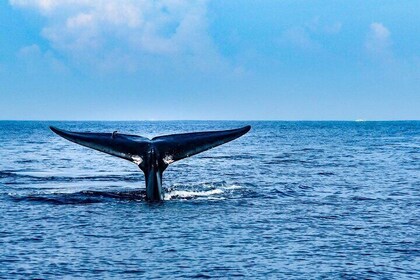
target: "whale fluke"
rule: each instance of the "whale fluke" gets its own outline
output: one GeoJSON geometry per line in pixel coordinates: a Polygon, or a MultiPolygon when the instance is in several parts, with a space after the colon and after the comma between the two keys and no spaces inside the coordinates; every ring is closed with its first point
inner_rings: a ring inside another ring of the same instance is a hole
{"type": "Polygon", "coordinates": [[[245,134],[250,130],[251,126],[246,126],[238,129],[220,131],[200,132],[159,136],[152,139],[154,145],[158,148],[160,152],[168,156],[174,161],[178,160],[197,154],[215,147],[231,141],[245,134]]]}
{"type": "Polygon", "coordinates": [[[114,133],[101,133],[79,132],[66,131],[52,126],[49,126],[51,130],[60,136],[70,141],[105,153],[131,161],[135,163],[136,156],[144,156],[145,153],[150,145],[150,140],[144,137],[133,135],[114,133]]]}
{"type": "Polygon", "coordinates": [[[70,141],[114,156],[128,160],[136,164],[144,172],[146,181],[146,194],[148,200],[163,200],[162,179],[162,174],[169,164],[182,159],[202,152],[231,141],[247,133],[252,128],[249,126],[230,130],[199,132],[167,135],[155,137],[150,139],[141,136],[117,133],[118,132],[108,133],[74,132],[60,129],[50,126],[51,130],[60,136],[70,141]]]}

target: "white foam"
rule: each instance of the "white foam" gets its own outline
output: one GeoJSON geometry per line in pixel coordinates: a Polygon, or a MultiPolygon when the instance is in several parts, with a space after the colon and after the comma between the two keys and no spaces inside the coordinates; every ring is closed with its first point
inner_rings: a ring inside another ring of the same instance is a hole
{"type": "Polygon", "coordinates": [[[219,189],[212,189],[214,190],[202,191],[190,191],[176,190],[165,193],[165,200],[169,200],[176,197],[179,198],[184,198],[201,197],[205,197],[209,196],[223,193],[223,190],[219,189]]]}
{"type": "MultiPolygon", "coordinates": [[[[169,200],[177,198],[185,199],[190,198],[198,199],[202,200],[204,199],[213,200],[218,200],[226,198],[219,196],[215,196],[225,193],[225,191],[230,191],[240,189],[243,187],[239,185],[224,185],[216,187],[211,184],[201,184],[201,190],[183,190],[179,189],[177,190],[171,188],[165,195],[165,200],[169,200]]],[[[175,188],[182,188],[182,185],[176,186],[175,184],[175,188]]]]}
{"type": "Polygon", "coordinates": [[[238,185],[233,185],[229,186],[226,186],[225,189],[232,190],[237,189],[241,189],[242,187],[238,185]]]}

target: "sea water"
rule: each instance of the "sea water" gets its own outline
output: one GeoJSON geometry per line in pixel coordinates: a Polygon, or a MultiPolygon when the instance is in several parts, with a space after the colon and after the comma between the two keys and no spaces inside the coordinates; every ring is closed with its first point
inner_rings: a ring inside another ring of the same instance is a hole
{"type": "Polygon", "coordinates": [[[85,278],[104,279],[203,278],[300,279],[420,279],[420,121],[394,122],[246,122],[224,121],[122,122],[28,122],[1,121],[0,130],[0,279],[22,278],[63,279],[85,278]],[[237,128],[248,124],[252,125],[252,131],[235,141],[172,164],[164,173],[165,202],[151,203],[145,201],[144,176],[135,164],[75,144],[57,136],[48,129],[49,125],[73,131],[118,132],[152,137],[165,134],[237,128]]]}

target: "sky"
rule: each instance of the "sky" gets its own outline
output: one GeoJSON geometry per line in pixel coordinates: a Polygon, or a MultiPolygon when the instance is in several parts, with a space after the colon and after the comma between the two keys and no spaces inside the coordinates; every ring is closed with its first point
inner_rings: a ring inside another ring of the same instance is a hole
{"type": "Polygon", "coordinates": [[[0,0],[0,120],[357,120],[420,120],[420,0],[378,1],[282,0],[247,1],[119,0],[0,0]]]}

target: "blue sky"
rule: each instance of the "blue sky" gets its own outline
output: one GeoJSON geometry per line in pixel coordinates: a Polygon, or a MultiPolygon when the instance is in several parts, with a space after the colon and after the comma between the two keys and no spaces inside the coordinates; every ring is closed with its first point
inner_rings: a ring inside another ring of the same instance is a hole
{"type": "Polygon", "coordinates": [[[11,0],[0,2],[0,119],[61,120],[164,120],[171,119],[306,120],[385,120],[420,119],[420,1],[303,1],[224,1],[140,0],[136,1],[120,0],[96,1],[84,0],[11,0]]]}

